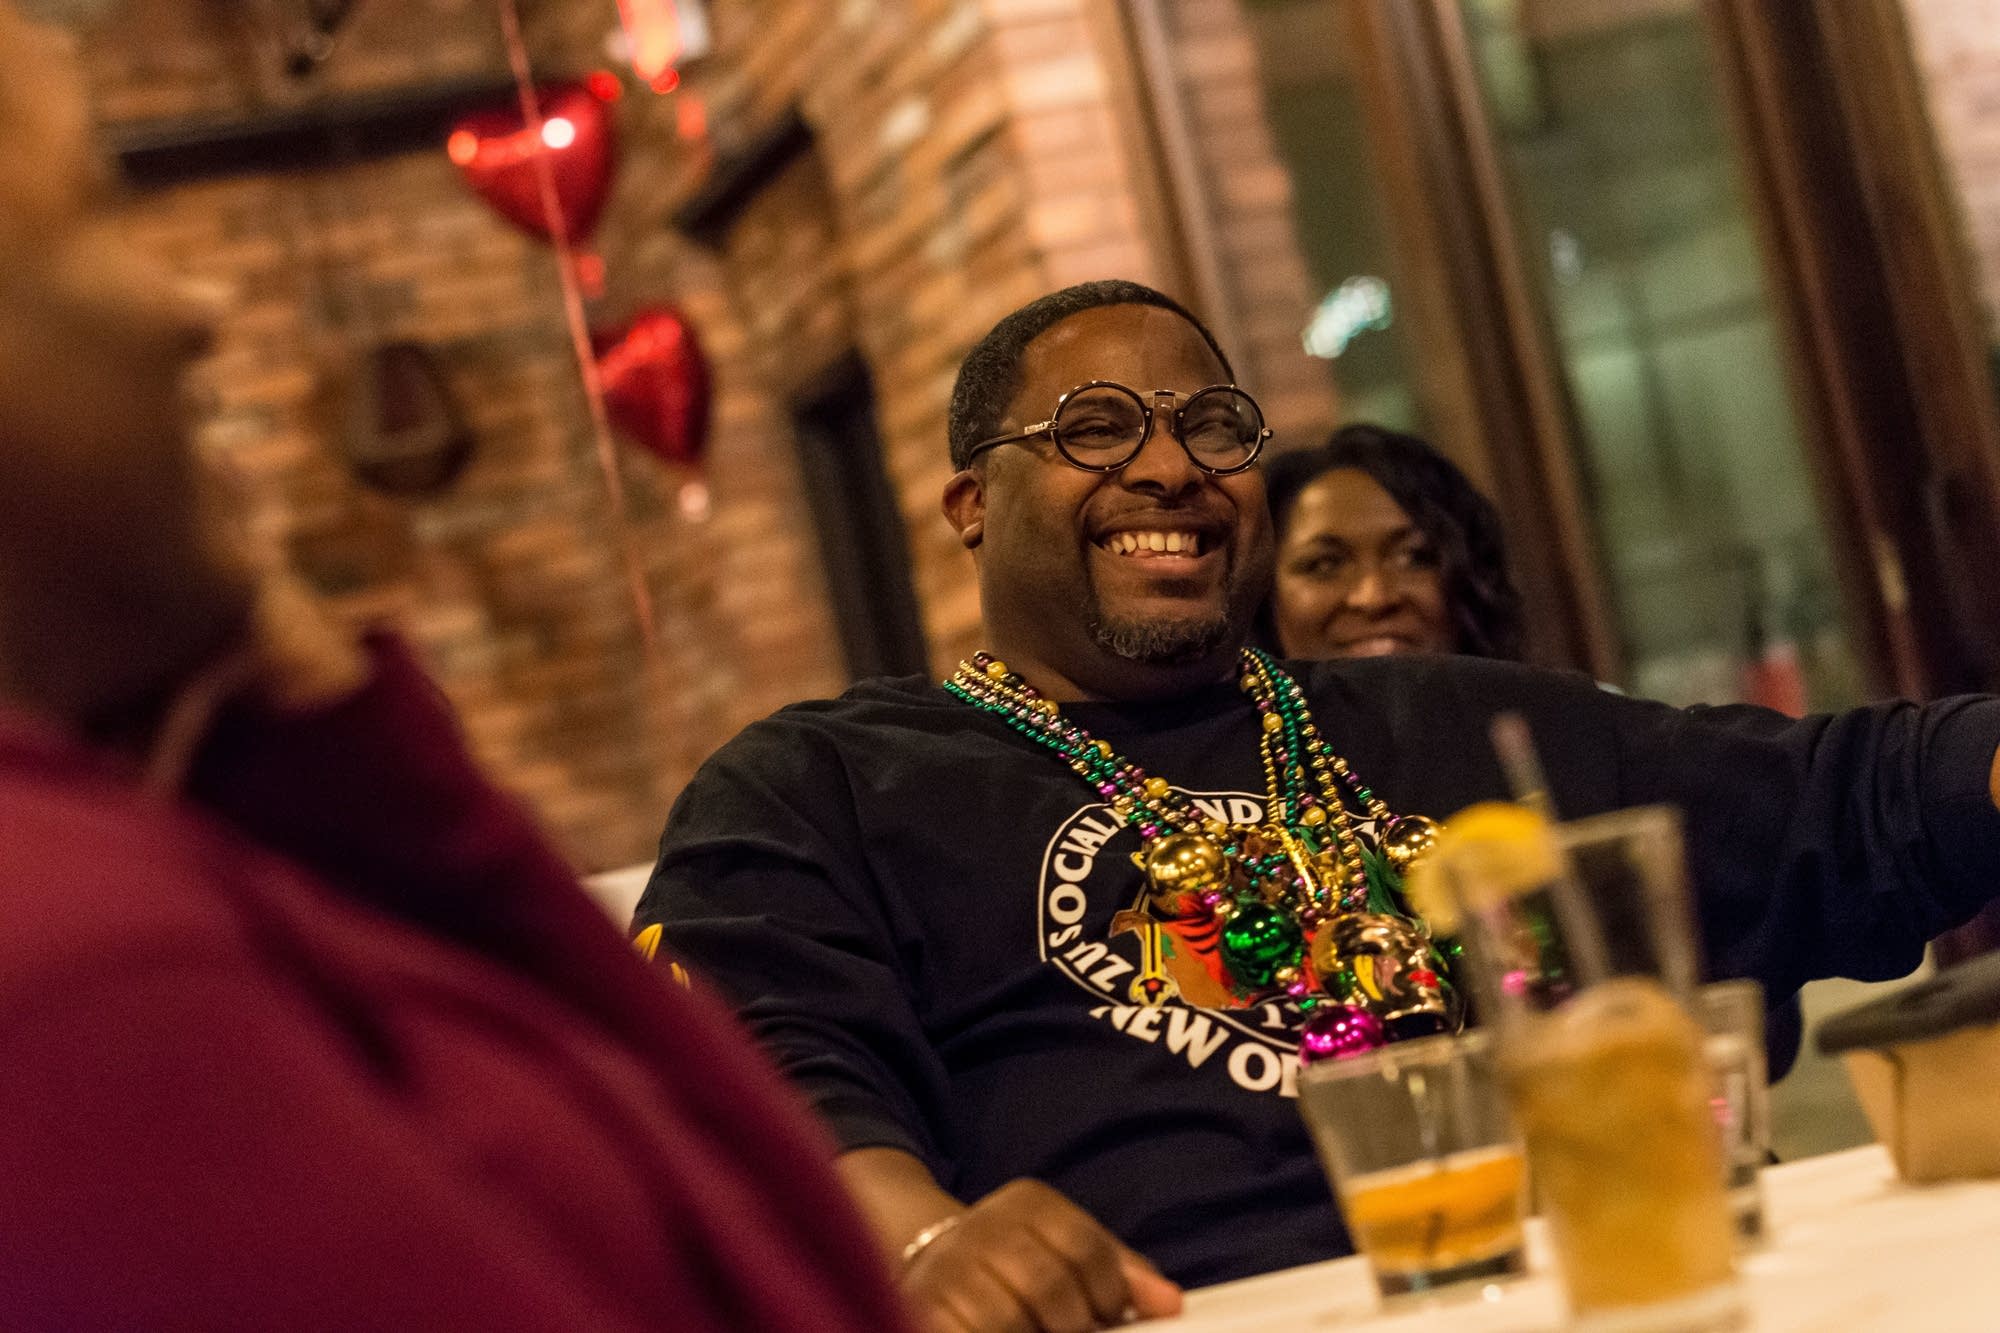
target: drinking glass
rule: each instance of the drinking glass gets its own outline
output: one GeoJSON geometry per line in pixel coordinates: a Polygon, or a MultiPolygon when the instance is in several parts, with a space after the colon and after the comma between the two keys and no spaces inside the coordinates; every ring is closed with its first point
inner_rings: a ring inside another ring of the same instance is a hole
{"type": "Polygon", "coordinates": [[[1723,1152],[1725,1183],[1740,1242],[1753,1245],[1765,1237],[1765,1216],[1760,1173],[1770,1154],[1770,1119],[1762,986],[1751,980],[1730,980],[1702,986],[1695,994],[1695,1008],[1706,1035],[1704,1047],[1714,1085],[1711,1106],[1723,1152]]]}
{"type": "Polygon", "coordinates": [[[1466,956],[1483,1011],[1499,1036],[1499,1067],[1533,1168],[1577,1329],[1689,1331],[1737,1327],[1744,1314],[1734,1269],[1735,1227],[1725,1188],[1706,1035],[1694,1009],[1698,959],[1678,819],[1672,810],[1646,807],[1561,826],[1489,823],[1509,838],[1541,840],[1542,851],[1480,846],[1479,826],[1442,840],[1443,872],[1464,911],[1466,956]],[[1510,867],[1508,882],[1481,883],[1496,865],[1510,867]]]}
{"type": "Polygon", "coordinates": [[[1587,935],[1578,946],[1596,980],[1619,975],[1653,978],[1678,999],[1688,1003],[1697,984],[1699,970],[1697,936],[1685,867],[1683,836],[1678,812],[1668,807],[1654,806],[1620,810],[1553,826],[1575,891],[1568,904],[1576,919],[1564,923],[1569,930],[1587,935]]]}
{"type": "Polygon", "coordinates": [[[1555,826],[1557,838],[1567,858],[1579,906],[1593,926],[1599,965],[1605,975],[1652,977],[1686,1004],[1706,1035],[1703,1048],[1714,1082],[1710,1103],[1722,1144],[1724,1180],[1740,1239],[1747,1244],[1762,1238],[1764,1219],[1759,1177],[1769,1149],[1769,1116],[1762,988],[1753,980],[1731,980],[1697,986],[1699,967],[1695,922],[1687,886],[1680,821],[1670,809],[1653,807],[1615,812],[1555,826]]]}
{"type": "Polygon", "coordinates": [[[1383,1300],[1397,1301],[1464,1283],[1487,1283],[1525,1273],[1522,1223],[1526,1166],[1510,1120],[1490,1037],[1478,1032],[1395,1043],[1364,1055],[1307,1066],[1299,1081],[1300,1108],[1336,1191],[1352,1239],[1372,1267],[1383,1300]]]}
{"type": "Polygon", "coordinates": [[[1525,1138],[1577,1330],[1677,1333],[1738,1327],[1744,1315],[1734,1269],[1735,1235],[1710,1099],[1713,1086],[1700,1028],[1662,986],[1647,978],[1619,977],[1586,987],[1575,999],[1540,1020],[1506,1051],[1503,1065],[1513,1108],[1525,1138]]]}

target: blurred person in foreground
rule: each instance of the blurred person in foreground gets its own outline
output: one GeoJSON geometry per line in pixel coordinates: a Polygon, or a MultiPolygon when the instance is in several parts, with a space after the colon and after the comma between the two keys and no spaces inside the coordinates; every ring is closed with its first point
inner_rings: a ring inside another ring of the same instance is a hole
{"type": "Polygon", "coordinates": [[[87,149],[84,110],[65,49],[0,0],[0,922],[0,1322],[17,1329],[897,1330],[903,1321],[864,1227],[829,1168],[823,1137],[723,1013],[636,960],[522,812],[474,770],[443,700],[392,638],[356,642],[316,618],[309,603],[211,553],[176,400],[184,369],[208,340],[209,312],[124,247],[92,202],[104,183],[87,149]]]}
{"type": "Polygon", "coordinates": [[[1279,453],[1264,468],[1277,550],[1273,594],[1265,612],[1262,637],[1278,656],[1301,659],[1374,656],[1409,652],[1454,653],[1519,661],[1523,654],[1521,601],[1509,575],[1498,513],[1458,467],[1428,443],[1414,436],[1361,423],[1340,428],[1323,444],[1279,453]]]}
{"type": "MultiPolygon", "coordinates": [[[[1334,994],[1318,946],[1361,917],[1383,938],[1422,939],[1388,867],[1418,823],[1508,791],[1487,736],[1495,713],[1520,712],[1536,737],[1556,808],[1570,816],[1659,801],[1683,807],[1711,971],[1757,977],[1780,999],[1814,975],[1900,976],[1920,961],[1925,941],[2000,889],[2000,699],[1893,704],[1800,722],[1752,708],[1683,711],[1609,694],[1582,677],[1464,656],[1407,655],[1311,664],[1298,675],[1243,646],[1273,573],[1260,415],[1210,333],[1170,298],[1135,284],[1105,281],[1058,291],[1003,319],[964,359],[951,406],[944,511],[977,568],[986,649],[941,683],[920,678],[860,683],[840,699],[794,706],[748,728],[711,758],[677,802],[635,924],[720,985],[835,1131],[846,1173],[921,1313],[939,1329],[1084,1329],[1176,1308],[1176,1283],[1206,1284],[1335,1256],[1351,1248],[1291,1097],[1316,974],[1334,994]]],[[[1413,964],[1382,991],[1407,1008],[1379,1023],[1450,1025],[1439,971],[1413,964]]]]}

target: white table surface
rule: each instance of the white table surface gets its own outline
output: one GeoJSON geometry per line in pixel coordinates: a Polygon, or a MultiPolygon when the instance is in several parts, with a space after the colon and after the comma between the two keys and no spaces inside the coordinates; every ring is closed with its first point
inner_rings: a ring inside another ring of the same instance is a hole
{"type": "MultiPolygon", "coordinates": [[[[1882,1329],[1905,1333],[1991,1333],[2000,1332],[2000,1180],[1911,1187],[1897,1181],[1885,1150],[1873,1146],[1773,1167],[1764,1173],[1770,1239],[1741,1262],[1754,1330],[1805,1333],[1882,1329]]],[[[1411,1333],[1415,1330],[1519,1331],[1561,1328],[1564,1311],[1537,1222],[1530,1222],[1531,1277],[1383,1317],[1378,1311],[1366,1263],[1351,1257],[1190,1292],[1183,1316],[1136,1326],[1162,1333],[1249,1333],[1266,1330],[1350,1330],[1354,1333],[1411,1333]]]]}

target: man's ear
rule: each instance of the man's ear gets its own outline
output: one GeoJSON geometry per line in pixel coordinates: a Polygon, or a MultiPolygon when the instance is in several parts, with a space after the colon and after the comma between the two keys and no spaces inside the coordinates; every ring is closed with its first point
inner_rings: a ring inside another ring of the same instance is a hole
{"type": "Polygon", "coordinates": [[[983,537],[985,506],[983,479],[978,471],[968,468],[958,472],[947,482],[942,499],[943,512],[967,550],[977,548],[983,537]]]}

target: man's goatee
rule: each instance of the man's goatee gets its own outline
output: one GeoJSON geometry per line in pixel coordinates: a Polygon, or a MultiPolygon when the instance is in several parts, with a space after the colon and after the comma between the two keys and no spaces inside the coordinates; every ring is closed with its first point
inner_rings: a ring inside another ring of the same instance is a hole
{"type": "Polygon", "coordinates": [[[1088,627],[1093,640],[1103,651],[1122,659],[1154,666],[1172,666],[1195,662],[1235,642],[1240,636],[1238,629],[1225,614],[1201,619],[1152,618],[1125,620],[1110,619],[1100,615],[1092,615],[1088,627]]]}

